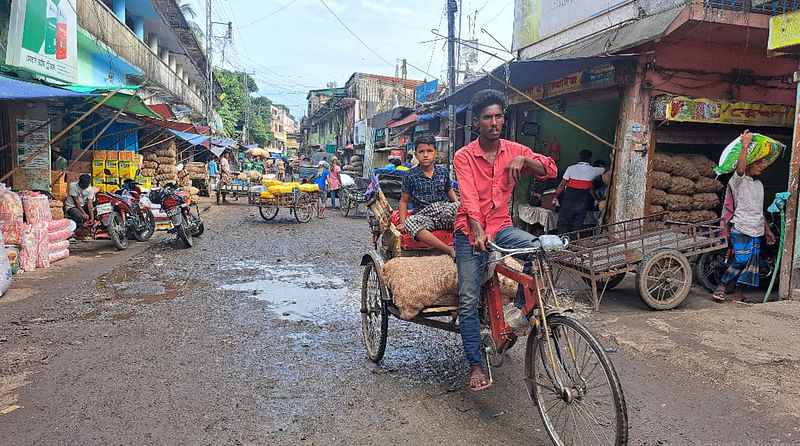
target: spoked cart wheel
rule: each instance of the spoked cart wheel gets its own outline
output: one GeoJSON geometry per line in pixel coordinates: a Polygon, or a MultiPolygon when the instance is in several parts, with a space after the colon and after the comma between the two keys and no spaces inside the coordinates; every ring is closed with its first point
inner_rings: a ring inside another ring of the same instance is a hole
{"type": "Polygon", "coordinates": [[[277,215],[279,211],[279,206],[259,206],[259,213],[262,218],[267,221],[273,220],[277,215]]]}
{"type": "Polygon", "coordinates": [[[549,316],[547,320],[549,336],[545,336],[543,327],[528,336],[525,362],[526,384],[529,394],[541,417],[546,431],[555,445],[562,446],[581,444],[586,440],[591,444],[606,445],[626,445],[628,436],[628,423],[626,406],[620,382],[611,362],[602,346],[592,333],[576,320],[566,316],[549,316]]]}
{"type": "Polygon", "coordinates": [[[314,212],[315,206],[314,208],[313,200],[308,198],[305,194],[301,194],[300,197],[295,200],[294,205],[294,212],[296,220],[300,223],[305,223],[311,220],[314,212]]]}
{"type": "Polygon", "coordinates": [[[349,215],[351,208],[351,201],[346,192],[342,195],[341,202],[341,206],[345,217],[349,216],[349,215]]]}
{"type": "Polygon", "coordinates": [[[679,251],[673,249],[662,248],[647,253],[638,266],[636,281],[637,290],[643,302],[650,308],[656,310],[662,310],[673,309],[682,303],[688,295],[693,276],[691,266],[687,258],[679,251]]]}
{"type": "Polygon", "coordinates": [[[377,266],[373,260],[365,265],[362,282],[361,299],[362,330],[368,357],[373,362],[379,362],[383,357],[387,343],[388,321],[388,311],[385,299],[388,295],[388,291],[377,266]]]}

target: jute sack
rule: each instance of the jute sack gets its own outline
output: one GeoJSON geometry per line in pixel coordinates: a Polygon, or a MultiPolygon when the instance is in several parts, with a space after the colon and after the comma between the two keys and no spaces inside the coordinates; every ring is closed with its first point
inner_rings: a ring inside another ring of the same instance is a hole
{"type": "Polygon", "coordinates": [[[658,214],[664,212],[665,208],[662,206],[654,204],[651,204],[649,208],[649,215],[653,215],[658,214]]]}
{"type": "Polygon", "coordinates": [[[681,211],[672,211],[669,215],[669,220],[677,222],[690,222],[690,216],[691,212],[681,211]]]}
{"type": "MultiPolygon", "coordinates": [[[[433,305],[441,296],[458,294],[458,277],[456,264],[448,255],[410,257],[396,257],[386,262],[383,268],[383,275],[392,294],[393,301],[400,311],[400,317],[406,320],[413,319],[423,308],[433,305]]],[[[501,293],[508,299],[513,299],[517,289],[518,284],[500,275],[501,293]]],[[[503,263],[521,272],[523,264],[512,258],[506,258],[503,263]]]]}
{"type": "Polygon", "coordinates": [[[674,194],[668,194],[667,199],[666,208],[670,211],[689,211],[693,210],[693,200],[691,196],[682,195],[674,194]]]}
{"type": "Polygon", "coordinates": [[[653,161],[653,171],[672,173],[673,165],[672,160],[670,155],[663,153],[658,152],[654,154],[653,161]]]}
{"type": "Polygon", "coordinates": [[[693,162],[689,159],[682,155],[672,155],[673,164],[672,175],[679,176],[687,178],[693,181],[700,177],[699,173],[693,162]]]}
{"type": "Polygon", "coordinates": [[[153,160],[154,161],[151,161],[146,160],[142,162],[142,169],[157,169],[158,165],[159,165],[157,161],[153,160]]]}
{"type": "Polygon", "coordinates": [[[694,193],[695,191],[694,181],[690,179],[680,176],[673,176],[671,184],[667,191],[671,194],[690,195],[694,193]]]}
{"type": "Polygon", "coordinates": [[[148,152],[144,154],[143,155],[143,160],[146,161],[156,161],[158,156],[155,152],[148,152]]]}
{"type": "Polygon", "coordinates": [[[725,187],[725,185],[719,181],[714,179],[703,177],[699,177],[695,182],[695,191],[699,193],[717,193],[722,191],[725,187]]]}
{"type": "Polygon", "coordinates": [[[712,160],[701,154],[685,154],[683,156],[692,162],[701,177],[714,178],[716,177],[716,173],[714,169],[717,167],[717,163],[712,160]]]}
{"type": "Polygon", "coordinates": [[[156,174],[156,170],[151,168],[143,168],[145,169],[141,169],[140,174],[141,172],[141,176],[146,177],[154,177],[156,174]]]}
{"type": "Polygon", "coordinates": [[[667,198],[668,194],[664,191],[659,189],[650,189],[650,203],[654,205],[667,205],[667,198]]]}
{"type": "Polygon", "coordinates": [[[658,189],[665,190],[669,189],[672,184],[672,177],[669,173],[657,171],[653,171],[651,175],[651,183],[652,187],[658,189]]]}
{"type": "Polygon", "coordinates": [[[720,202],[719,195],[712,193],[701,193],[693,195],[693,210],[710,210],[714,209],[719,206],[720,202]]]}
{"type": "Polygon", "coordinates": [[[688,217],[688,221],[692,223],[698,223],[719,218],[716,212],[708,210],[696,210],[691,212],[690,212],[688,217]]]}
{"type": "Polygon", "coordinates": [[[160,165],[175,165],[176,161],[174,157],[167,157],[159,156],[156,161],[160,165]]]}

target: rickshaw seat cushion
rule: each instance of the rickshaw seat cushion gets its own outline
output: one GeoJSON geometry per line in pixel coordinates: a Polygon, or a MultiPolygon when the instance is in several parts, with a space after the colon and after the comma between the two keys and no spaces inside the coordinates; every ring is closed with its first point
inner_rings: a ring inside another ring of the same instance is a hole
{"type": "MultiPolygon", "coordinates": [[[[430,248],[424,242],[418,241],[409,235],[404,233],[401,240],[401,248],[410,249],[417,249],[430,248]]],[[[449,246],[454,246],[454,236],[453,231],[449,230],[436,230],[431,233],[440,240],[449,246]]],[[[392,211],[391,218],[392,224],[399,225],[399,210],[392,211]]],[[[409,210],[407,216],[413,215],[413,210],[409,210]]]]}

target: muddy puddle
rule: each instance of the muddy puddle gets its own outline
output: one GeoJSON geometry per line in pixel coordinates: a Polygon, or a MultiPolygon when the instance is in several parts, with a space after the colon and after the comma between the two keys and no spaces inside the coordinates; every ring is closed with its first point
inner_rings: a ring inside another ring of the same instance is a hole
{"type": "Polygon", "coordinates": [[[344,281],[339,278],[322,275],[309,265],[289,264],[264,265],[253,263],[253,265],[241,265],[237,270],[241,279],[249,280],[225,284],[219,287],[223,290],[243,292],[259,300],[269,303],[269,308],[282,319],[293,321],[311,321],[317,323],[322,323],[347,317],[354,317],[358,314],[357,296],[347,288],[344,281]]]}

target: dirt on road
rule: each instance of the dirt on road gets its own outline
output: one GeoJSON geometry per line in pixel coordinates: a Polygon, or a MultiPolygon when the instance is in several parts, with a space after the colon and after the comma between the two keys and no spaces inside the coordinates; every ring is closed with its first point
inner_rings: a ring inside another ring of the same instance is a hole
{"type": "MultiPolygon", "coordinates": [[[[458,336],[392,319],[389,323],[389,342],[385,358],[378,366],[365,359],[360,317],[361,256],[371,247],[366,219],[345,217],[329,209],[325,219],[299,224],[284,210],[272,222],[264,222],[253,207],[231,204],[211,207],[204,215],[206,233],[187,251],[165,233],[121,253],[99,244],[47,269],[21,275],[0,300],[0,409],[21,406],[0,416],[0,436],[17,444],[439,444],[550,444],[523,384],[524,342],[518,342],[488,390],[476,393],[466,390],[467,366],[458,336]]],[[[600,312],[577,311],[610,350],[627,399],[631,430],[630,445],[799,443],[798,304],[790,301],[751,306],[712,303],[704,293],[694,292],[679,309],[663,313],[644,310],[628,278],[604,300],[600,312]]]]}

